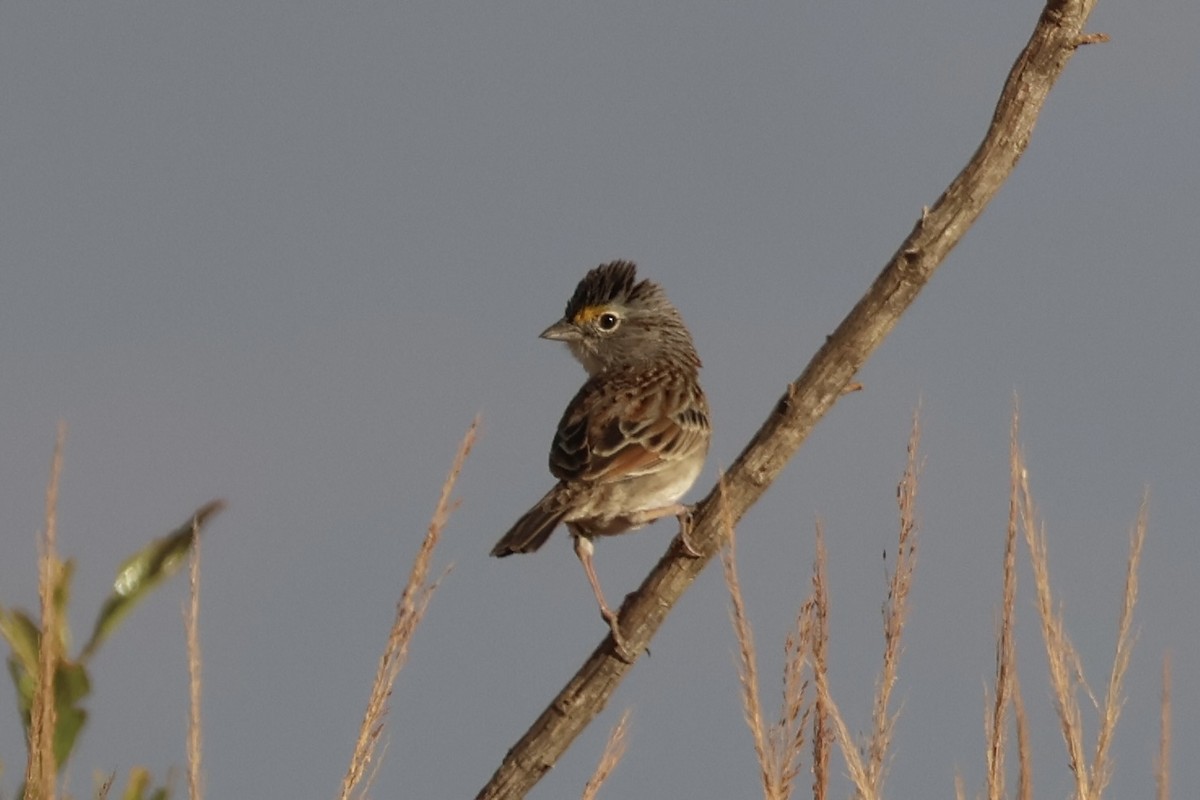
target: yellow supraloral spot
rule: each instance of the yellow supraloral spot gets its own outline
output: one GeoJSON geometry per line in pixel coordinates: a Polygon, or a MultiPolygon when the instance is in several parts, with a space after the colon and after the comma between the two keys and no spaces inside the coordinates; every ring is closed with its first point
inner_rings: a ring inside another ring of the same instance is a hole
{"type": "Polygon", "coordinates": [[[587,306],[578,311],[573,320],[577,324],[582,325],[591,323],[603,314],[610,310],[608,306],[587,306]]]}

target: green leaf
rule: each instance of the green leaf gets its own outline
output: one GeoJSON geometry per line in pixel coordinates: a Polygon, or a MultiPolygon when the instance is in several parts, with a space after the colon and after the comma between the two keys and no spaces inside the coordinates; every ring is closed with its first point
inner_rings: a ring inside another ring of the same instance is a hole
{"type": "Polygon", "coordinates": [[[69,559],[62,563],[57,585],[53,587],[52,598],[55,608],[55,618],[58,625],[58,634],[59,653],[64,655],[68,652],[71,637],[69,624],[68,609],[70,594],[70,585],[74,575],[75,567],[75,559],[69,559]]]}
{"type": "Polygon", "coordinates": [[[168,800],[170,793],[169,789],[165,786],[152,789],[147,796],[147,790],[152,788],[153,778],[149,771],[139,765],[131,768],[128,782],[124,791],[121,795],[121,800],[168,800]]]}
{"type": "Polygon", "coordinates": [[[21,713],[26,737],[28,739],[30,721],[33,696],[36,690],[36,672],[26,671],[18,659],[11,655],[7,660],[9,672],[17,694],[18,706],[21,713]]]}
{"type": "Polygon", "coordinates": [[[28,745],[33,699],[37,685],[37,656],[39,637],[39,631],[27,613],[22,610],[6,611],[0,616],[0,630],[8,641],[12,650],[7,660],[8,669],[17,695],[18,706],[21,716],[26,741],[28,745]]]}
{"type": "MultiPolygon", "coordinates": [[[[79,733],[87,721],[87,712],[78,705],[91,692],[90,681],[86,668],[75,662],[64,659],[57,664],[54,683],[56,712],[56,728],[54,734],[54,749],[57,767],[61,769],[68,759],[79,733]]],[[[38,685],[37,651],[40,639],[37,629],[28,615],[21,611],[6,614],[0,626],[4,628],[4,635],[13,646],[13,652],[8,659],[9,672],[15,685],[25,736],[28,744],[33,699],[38,685]]]]}
{"type": "Polygon", "coordinates": [[[12,651],[8,659],[10,671],[16,684],[21,674],[35,675],[37,671],[38,649],[40,636],[38,627],[24,610],[7,610],[0,607],[0,634],[7,640],[12,651]]]}
{"type": "Polygon", "coordinates": [[[177,572],[204,523],[224,507],[224,501],[215,500],[198,509],[188,521],[173,532],[152,542],[127,560],[118,571],[112,592],[101,608],[90,639],[80,655],[80,663],[86,663],[106,637],[111,633],[138,602],[165,580],[177,572]]]}
{"type": "MultiPolygon", "coordinates": [[[[222,501],[213,501],[197,510],[190,521],[167,536],[155,541],[126,561],[118,573],[113,592],[103,606],[90,639],[77,660],[66,657],[70,634],[67,615],[75,563],[71,559],[61,564],[50,597],[56,612],[54,630],[49,632],[57,641],[59,657],[54,680],[56,723],[53,746],[57,769],[61,770],[69,758],[79,734],[88,720],[88,713],[80,704],[92,692],[86,663],[99,645],[138,601],[178,569],[204,523],[225,506],[222,501]]],[[[0,607],[0,632],[11,648],[7,663],[16,692],[28,745],[32,708],[40,675],[38,662],[42,631],[30,613],[20,609],[10,610],[0,607]]],[[[138,800],[166,800],[170,793],[165,787],[152,790],[147,798],[146,793],[151,787],[148,773],[140,774],[134,770],[125,796],[138,800]]]]}
{"type": "MultiPolygon", "coordinates": [[[[69,561],[61,565],[56,583],[52,588],[52,598],[56,611],[56,636],[61,660],[56,671],[56,707],[61,719],[55,733],[57,757],[59,737],[65,733],[70,735],[62,741],[67,754],[86,717],[79,719],[80,712],[72,707],[74,694],[81,697],[87,693],[87,675],[64,675],[64,670],[82,670],[66,660],[65,649],[69,639],[69,628],[66,616],[70,593],[69,589],[74,570],[73,562],[69,561]],[[78,694],[80,686],[84,687],[82,695],[78,694]],[[69,681],[71,685],[64,685],[62,681],[69,681]]],[[[27,742],[29,734],[33,701],[38,685],[39,667],[38,663],[41,634],[39,626],[26,611],[19,609],[11,611],[0,609],[0,633],[8,642],[12,651],[6,661],[15,687],[27,742]]],[[[63,762],[61,758],[56,763],[61,766],[63,762]]]]}
{"type": "Polygon", "coordinates": [[[88,712],[79,705],[91,692],[90,680],[86,668],[79,663],[64,661],[59,664],[55,676],[56,726],[54,738],[54,749],[57,768],[60,772],[69,758],[79,733],[87,722],[88,712]]]}
{"type": "Polygon", "coordinates": [[[148,771],[143,767],[138,766],[131,769],[129,780],[122,796],[122,800],[141,800],[144,796],[145,790],[151,781],[151,777],[148,771]]]}

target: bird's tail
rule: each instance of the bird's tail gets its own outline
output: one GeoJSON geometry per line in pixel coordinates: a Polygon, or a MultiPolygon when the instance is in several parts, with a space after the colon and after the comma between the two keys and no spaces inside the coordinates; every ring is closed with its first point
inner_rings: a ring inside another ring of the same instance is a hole
{"type": "Polygon", "coordinates": [[[549,493],[520,518],[513,526],[497,543],[490,552],[493,557],[503,557],[516,553],[529,553],[538,550],[545,542],[562,520],[569,509],[568,504],[561,502],[557,488],[549,493]]]}

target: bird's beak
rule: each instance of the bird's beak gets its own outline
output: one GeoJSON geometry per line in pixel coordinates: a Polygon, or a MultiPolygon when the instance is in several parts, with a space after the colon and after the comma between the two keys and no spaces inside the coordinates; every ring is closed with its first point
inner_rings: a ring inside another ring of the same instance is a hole
{"type": "Polygon", "coordinates": [[[540,338],[558,341],[576,341],[581,338],[581,334],[579,330],[573,323],[566,319],[562,319],[549,327],[540,334],[540,338]]]}

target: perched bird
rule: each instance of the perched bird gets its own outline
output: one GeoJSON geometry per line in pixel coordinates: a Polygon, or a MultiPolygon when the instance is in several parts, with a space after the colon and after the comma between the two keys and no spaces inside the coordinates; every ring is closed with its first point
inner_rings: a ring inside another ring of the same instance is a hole
{"type": "Polygon", "coordinates": [[[560,523],[565,522],[598,604],[617,644],[623,648],[616,615],[605,601],[593,564],[593,537],[624,533],[666,516],[679,517],[681,544],[691,552],[686,536],[690,510],[678,502],[701,472],[711,439],[708,402],[697,380],[701,363],[681,316],[660,287],[649,280],[637,281],[635,263],[616,261],[590,270],[577,286],[562,319],[543,331],[540,338],[563,341],[590,376],[569,404],[558,425],[549,456],[549,470],[559,482],[503,535],[490,554],[497,557],[536,551],[560,523]]]}

